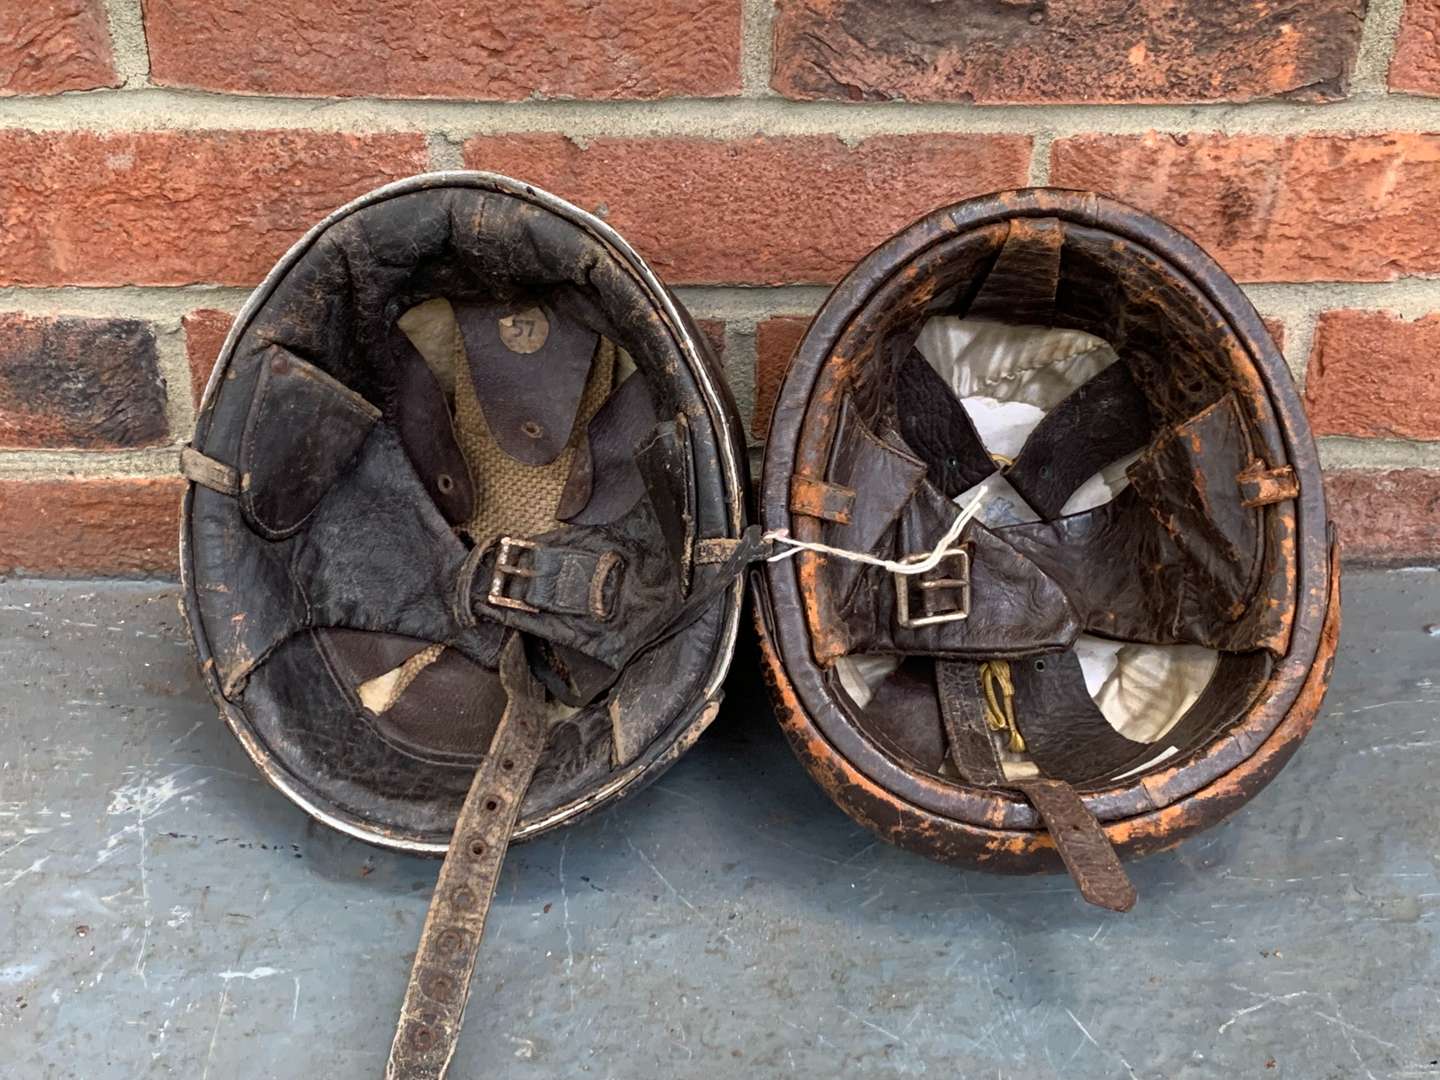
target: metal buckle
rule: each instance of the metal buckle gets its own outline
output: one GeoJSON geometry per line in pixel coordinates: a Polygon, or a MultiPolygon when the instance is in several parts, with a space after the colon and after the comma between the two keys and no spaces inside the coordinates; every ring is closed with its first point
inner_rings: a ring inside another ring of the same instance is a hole
{"type": "MultiPolygon", "coordinates": [[[[969,617],[971,605],[970,556],[966,546],[945,556],[937,570],[949,560],[957,561],[956,576],[928,579],[923,575],[908,575],[892,572],[892,576],[895,580],[897,619],[900,626],[909,629],[964,620],[969,617]],[[934,591],[946,589],[959,590],[961,597],[960,607],[945,611],[936,611],[933,601],[934,591]],[[918,577],[914,587],[920,589],[923,614],[911,618],[910,581],[911,577],[918,577]]],[[[907,565],[921,562],[929,556],[927,552],[904,557],[900,562],[907,565]]]]}
{"type": "Polygon", "coordinates": [[[485,601],[491,605],[531,613],[538,613],[538,609],[518,598],[505,594],[506,578],[530,579],[537,575],[533,569],[524,569],[518,561],[510,559],[513,551],[532,551],[540,547],[535,542],[503,535],[500,539],[492,579],[485,601]]]}

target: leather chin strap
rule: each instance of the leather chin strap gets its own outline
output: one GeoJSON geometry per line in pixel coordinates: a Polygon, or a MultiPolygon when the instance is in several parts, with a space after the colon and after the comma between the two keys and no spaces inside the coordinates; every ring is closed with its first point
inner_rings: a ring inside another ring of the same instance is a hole
{"type": "Polygon", "coordinates": [[[1006,779],[987,723],[978,663],[944,660],[937,663],[937,679],[941,712],[950,745],[952,760],[965,781],[978,786],[1017,790],[1036,808],[1082,896],[1090,903],[1114,911],[1128,911],[1136,901],[1136,893],[1102,827],[1071,785],[1063,779],[1045,777],[1006,779]]]}
{"type": "Polygon", "coordinates": [[[386,1070],[387,1080],[439,1080],[445,1076],[456,1047],[487,915],[519,809],[540,760],[548,736],[546,692],[528,668],[521,634],[512,633],[500,657],[500,681],[508,697],[506,708],[461,808],[420,939],[386,1070]]]}

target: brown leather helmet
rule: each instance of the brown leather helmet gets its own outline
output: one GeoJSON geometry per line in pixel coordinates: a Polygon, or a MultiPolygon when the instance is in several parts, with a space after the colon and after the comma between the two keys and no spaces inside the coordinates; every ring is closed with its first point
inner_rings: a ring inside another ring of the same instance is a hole
{"type": "Polygon", "coordinates": [[[1091,193],[1036,188],[980,198],[936,211],[874,249],[831,293],[795,351],[776,403],[765,452],[762,525],[783,547],[756,578],[757,621],[779,717],[801,761],[845,811],[889,841],[940,859],[1009,873],[1066,865],[1088,900],[1123,911],[1135,897],[1116,856],[1161,851],[1239,808],[1279,770],[1311,726],[1329,678],[1339,623],[1338,572],[1315,448],[1286,364],[1239,287],[1188,238],[1136,210],[1091,193]]]}
{"type": "Polygon", "coordinates": [[[452,1050],[487,909],[506,844],[573,821],[650,781],[691,745],[715,713],[738,629],[742,567],[755,550],[755,529],[745,537],[742,430],[703,336],[642,260],[603,221],[528,185],[486,173],[440,173],[393,184],[346,205],[301,239],[257,290],[236,320],[208,386],[183,467],[189,480],[180,535],[184,604],[206,682],[228,724],[265,776],[316,819],[385,848],[448,854],[426,926],[391,1063],[392,1076],[440,1076],[452,1050]]]}

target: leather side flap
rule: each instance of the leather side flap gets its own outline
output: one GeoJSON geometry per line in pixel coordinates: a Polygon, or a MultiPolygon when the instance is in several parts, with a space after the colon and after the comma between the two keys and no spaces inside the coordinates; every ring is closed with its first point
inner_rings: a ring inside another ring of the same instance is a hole
{"type": "Polygon", "coordinates": [[[1213,405],[1163,433],[1126,472],[1133,486],[1178,548],[1188,556],[1200,584],[1216,593],[1216,609],[1238,620],[1257,587],[1263,541],[1260,510],[1245,505],[1245,494],[1236,478],[1252,458],[1250,442],[1233,395],[1229,393],[1213,405]]]}
{"type": "Polygon", "coordinates": [[[526,465],[545,465],[555,460],[569,442],[600,336],[577,320],[546,305],[527,301],[460,304],[455,307],[473,384],[491,434],[505,453],[526,465]]]}
{"type": "Polygon", "coordinates": [[[435,504],[451,525],[467,523],[474,515],[475,493],[468,466],[456,438],[451,407],[439,381],[421,354],[399,328],[395,326],[387,343],[395,383],[393,420],[407,454],[435,504]]]}
{"type": "Polygon", "coordinates": [[[321,370],[274,344],[262,352],[260,372],[243,433],[239,466],[241,477],[241,506],[251,527],[270,540],[280,539],[295,533],[336,481],[353,463],[381,412],[375,406],[321,370]]]}
{"type": "Polygon", "coordinates": [[[688,590],[695,536],[695,507],[696,477],[688,421],[684,414],[677,414],[674,420],[657,425],[651,438],[637,451],[634,459],[683,592],[688,590]]]}
{"type": "Polygon", "coordinates": [[[824,543],[848,550],[871,553],[899,516],[926,476],[926,464],[896,443],[879,438],[862,422],[852,400],[847,397],[842,404],[827,477],[829,483],[854,492],[854,499],[849,508],[847,521],[827,522],[822,531],[824,543]]]}
{"type": "Polygon", "coordinates": [[[573,461],[557,510],[558,520],[581,525],[594,525],[616,520],[631,509],[645,492],[645,484],[636,461],[637,448],[654,430],[657,418],[651,395],[643,377],[637,372],[631,375],[610,395],[591,419],[573,461]]]}

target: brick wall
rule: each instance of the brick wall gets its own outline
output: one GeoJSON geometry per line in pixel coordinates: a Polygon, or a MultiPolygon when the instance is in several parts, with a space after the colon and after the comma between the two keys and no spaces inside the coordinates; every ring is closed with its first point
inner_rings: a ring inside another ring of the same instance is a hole
{"type": "Polygon", "coordinates": [[[1244,282],[1303,384],[1352,562],[1440,562],[1440,0],[1114,0],[534,0],[530,3],[340,0],[30,0],[0,5],[0,574],[173,574],[177,446],[188,435],[199,387],[246,292],[306,226],[353,195],[410,172],[467,165],[524,176],[607,217],[648,257],[723,344],[724,365],[758,444],[786,358],[828,285],[875,242],[937,204],[1007,186],[1046,182],[1104,189],[1180,224],[1244,282]]]}

